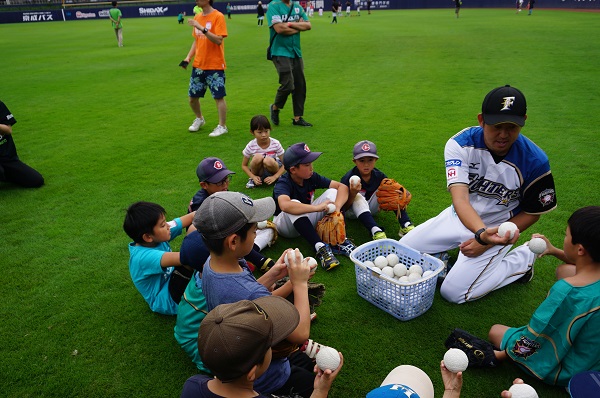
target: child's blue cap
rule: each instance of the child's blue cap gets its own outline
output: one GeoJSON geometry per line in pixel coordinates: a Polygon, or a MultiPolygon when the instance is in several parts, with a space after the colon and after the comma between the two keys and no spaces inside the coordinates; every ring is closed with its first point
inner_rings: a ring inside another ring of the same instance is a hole
{"type": "Polygon", "coordinates": [[[198,178],[200,182],[217,183],[221,181],[231,174],[236,174],[227,168],[221,159],[214,157],[209,157],[202,160],[198,166],[196,171],[198,178]]]}
{"type": "Polygon", "coordinates": [[[284,154],[284,163],[285,169],[289,171],[290,168],[301,164],[311,163],[317,159],[323,152],[311,152],[310,148],[306,144],[302,142],[303,143],[297,143],[292,145],[287,148],[284,154]]]}

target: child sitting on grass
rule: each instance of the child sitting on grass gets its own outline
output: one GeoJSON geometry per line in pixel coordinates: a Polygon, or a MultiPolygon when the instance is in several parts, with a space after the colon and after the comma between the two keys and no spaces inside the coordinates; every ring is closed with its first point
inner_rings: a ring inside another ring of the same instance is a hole
{"type": "MultiPolygon", "coordinates": [[[[372,141],[363,140],[355,144],[353,151],[353,162],[356,165],[341,178],[341,183],[345,184],[349,189],[348,199],[342,208],[345,212],[346,218],[357,218],[369,231],[374,239],[385,239],[386,235],[382,228],[375,222],[373,215],[379,213],[379,205],[376,193],[383,179],[387,178],[386,174],[375,167],[376,163],[379,158],[376,146],[372,141]],[[350,178],[355,175],[361,179],[357,184],[351,184],[350,178]]],[[[399,223],[399,236],[401,237],[414,228],[408,215],[406,209],[400,209],[395,213],[399,223]]]]}
{"type": "Polygon", "coordinates": [[[175,315],[183,293],[193,273],[193,269],[181,265],[179,253],[171,251],[169,242],[182,233],[183,228],[191,225],[195,212],[186,215],[167,222],[165,209],[156,203],[144,202],[137,202],[128,207],[123,226],[123,229],[133,241],[129,245],[130,256],[129,265],[130,272],[133,283],[149,305],[152,311],[167,315],[175,315]]]}
{"type": "Polygon", "coordinates": [[[271,393],[278,395],[298,394],[304,397],[309,397],[313,390],[314,378],[312,360],[304,353],[296,349],[308,339],[310,332],[310,311],[308,293],[308,281],[312,274],[306,259],[301,262],[299,251],[290,251],[289,267],[284,264],[283,254],[271,269],[257,280],[250,271],[243,257],[251,250],[259,221],[271,217],[275,209],[275,204],[271,197],[253,200],[243,194],[235,192],[218,192],[206,199],[198,211],[198,216],[194,218],[194,224],[210,251],[210,257],[205,263],[202,278],[202,288],[206,297],[208,312],[219,305],[274,295],[286,297],[293,293],[294,305],[300,316],[299,324],[286,338],[285,345],[278,348],[278,353],[264,374],[255,381],[254,388],[262,394],[271,393]],[[271,293],[270,288],[275,282],[288,275],[290,280],[271,293]]]}
{"type": "Polygon", "coordinates": [[[242,168],[249,178],[245,188],[251,189],[258,185],[266,184],[271,186],[284,173],[283,162],[283,158],[284,150],[279,141],[270,136],[271,125],[267,117],[263,115],[257,115],[252,118],[250,124],[250,131],[254,138],[246,146],[242,152],[243,155],[242,168]]]}
{"type": "Polygon", "coordinates": [[[535,311],[528,324],[520,327],[512,327],[496,324],[489,330],[489,340],[503,351],[495,352],[498,359],[511,359],[527,372],[549,384],[563,386],[567,386],[571,377],[583,371],[592,370],[600,370],[600,355],[595,347],[600,346],[600,255],[600,206],[590,206],[578,210],[569,218],[562,250],[556,248],[542,235],[532,235],[546,240],[547,248],[541,255],[552,255],[565,262],[556,269],[557,282],[552,286],[547,297],[535,311]]]}

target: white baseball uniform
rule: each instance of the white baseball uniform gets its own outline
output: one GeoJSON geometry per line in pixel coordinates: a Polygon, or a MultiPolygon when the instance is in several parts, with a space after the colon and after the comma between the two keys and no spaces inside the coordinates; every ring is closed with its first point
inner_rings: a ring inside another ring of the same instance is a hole
{"type": "MultiPolygon", "coordinates": [[[[529,214],[538,215],[551,211],[556,207],[556,200],[554,183],[546,154],[521,133],[505,157],[500,158],[490,152],[484,144],[483,128],[477,126],[464,129],[449,140],[445,147],[445,158],[447,185],[458,184],[468,184],[470,202],[487,227],[496,226],[523,211],[529,214]]],[[[510,251],[512,245],[491,247],[478,257],[468,257],[460,253],[456,262],[442,284],[440,292],[446,300],[457,303],[475,300],[494,290],[516,281],[534,264],[535,256],[525,245],[510,251]]],[[[474,234],[462,224],[454,209],[452,205],[437,216],[418,226],[402,238],[402,243],[425,253],[437,253],[457,248],[464,241],[473,238],[474,234]]]]}

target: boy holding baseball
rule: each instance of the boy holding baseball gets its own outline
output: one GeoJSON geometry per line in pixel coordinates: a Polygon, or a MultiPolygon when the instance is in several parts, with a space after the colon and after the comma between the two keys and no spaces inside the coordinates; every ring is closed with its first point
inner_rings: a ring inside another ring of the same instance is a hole
{"type": "MultiPolygon", "coordinates": [[[[198,344],[201,348],[201,356],[215,376],[195,375],[185,382],[181,396],[183,398],[211,398],[215,397],[238,398],[248,397],[271,398],[275,396],[259,393],[255,386],[255,380],[260,379],[268,370],[277,344],[285,340],[290,333],[299,325],[300,317],[294,306],[284,298],[273,296],[263,296],[252,301],[244,300],[235,303],[219,305],[208,314],[200,326],[198,344]]],[[[317,373],[311,398],[326,398],[333,382],[343,365],[343,358],[340,353],[340,365],[334,371],[328,370],[322,371],[316,368],[317,373]]]]}
{"type": "Polygon", "coordinates": [[[251,189],[258,185],[273,185],[285,170],[283,167],[283,158],[284,150],[279,141],[270,136],[271,126],[267,117],[263,115],[257,115],[252,118],[250,124],[250,133],[255,137],[246,146],[242,152],[243,155],[242,168],[249,178],[245,188],[251,189]]]}
{"type": "Polygon", "coordinates": [[[288,395],[293,392],[304,397],[309,397],[313,390],[314,379],[312,360],[305,354],[296,349],[308,339],[310,331],[310,311],[308,295],[308,281],[313,273],[308,263],[308,259],[301,261],[299,251],[286,251],[269,270],[257,280],[252,273],[243,258],[251,251],[257,228],[257,222],[270,218],[275,210],[274,200],[270,197],[254,200],[239,192],[218,192],[205,199],[193,221],[210,252],[210,256],[204,265],[202,280],[202,289],[206,296],[208,312],[219,305],[274,295],[282,297],[286,297],[293,293],[294,305],[300,316],[298,325],[286,338],[285,342],[278,346],[278,353],[264,374],[258,378],[254,384],[254,388],[261,393],[272,393],[276,395],[288,395]],[[270,288],[278,280],[289,275],[289,281],[271,293],[270,288]],[[289,252],[287,267],[282,258],[289,252]]]}
{"type": "Polygon", "coordinates": [[[317,222],[323,218],[326,214],[341,210],[348,197],[348,186],[320,175],[313,171],[313,163],[323,152],[312,152],[304,142],[291,145],[285,152],[284,157],[284,166],[287,172],[281,176],[275,185],[273,195],[276,206],[274,222],[279,233],[286,238],[301,236],[315,249],[317,258],[320,262],[323,269],[329,270],[339,265],[339,261],[335,258],[334,253],[349,256],[355,245],[348,239],[338,245],[332,246],[322,241],[315,229],[317,222]],[[327,189],[322,195],[315,199],[314,194],[316,189],[327,189]]]}
{"type": "MultiPolygon", "coordinates": [[[[373,214],[379,213],[379,205],[376,193],[383,179],[387,178],[386,174],[375,167],[376,162],[379,158],[376,145],[370,141],[364,140],[355,144],[353,151],[353,161],[355,166],[342,177],[341,183],[346,185],[349,190],[348,199],[342,208],[345,212],[345,216],[349,218],[357,218],[370,232],[374,239],[385,239],[386,235],[382,228],[374,221],[373,214]]],[[[396,213],[397,218],[400,225],[399,233],[400,238],[414,228],[414,227],[407,213],[406,209],[399,209],[396,213]]]]}
{"type": "Polygon", "coordinates": [[[590,206],[575,211],[568,221],[562,250],[556,248],[543,235],[533,235],[545,240],[548,248],[540,255],[551,254],[565,263],[556,269],[557,281],[552,287],[547,297],[535,311],[528,324],[518,328],[497,324],[489,330],[489,340],[503,351],[495,352],[498,359],[511,359],[529,373],[549,384],[563,386],[567,385],[572,376],[587,370],[600,370],[600,356],[594,348],[600,344],[598,331],[600,327],[600,206],[590,206]]]}
{"type": "Polygon", "coordinates": [[[166,212],[164,208],[156,203],[144,202],[136,202],[128,208],[122,228],[133,241],[129,245],[130,258],[129,263],[130,272],[133,283],[149,305],[152,311],[167,315],[175,315],[183,293],[193,273],[193,269],[181,265],[180,256],[178,252],[172,252],[170,247],[169,242],[182,233],[183,228],[191,225],[195,212],[186,215],[168,222],[165,216],[166,212]]]}

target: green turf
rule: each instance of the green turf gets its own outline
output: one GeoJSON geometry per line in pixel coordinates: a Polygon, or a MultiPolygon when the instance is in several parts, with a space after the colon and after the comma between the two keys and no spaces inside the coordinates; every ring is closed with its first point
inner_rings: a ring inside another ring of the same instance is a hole
{"type": "MultiPolygon", "coordinates": [[[[186,130],[194,117],[187,103],[188,73],[177,67],[191,46],[190,27],[178,25],[175,17],[124,20],[124,48],[118,48],[108,21],[88,21],[0,25],[2,98],[18,121],[13,131],[21,158],[44,174],[46,185],[36,191],[0,184],[1,275],[0,395],[14,397],[43,396],[178,396],[184,381],[196,370],[172,337],[174,318],[152,314],[132,284],[128,273],[128,239],[121,228],[125,207],[137,200],[159,201],[173,217],[184,213],[196,188],[195,166],[205,156],[219,156],[237,173],[229,189],[243,190],[246,179],[241,169],[241,151],[251,137],[248,131],[250,117],[267,111],[278,84],[273,65],[264,59],[268,40],[266,27],[257,28],[255,15],[235,15],[228,21],[229,37],[226,42],[229,135],[213,139],[206,136],[218,122],[213,100],[202,100],[207,126],[194,135],[186,130]]],[[[452,8],[441,10],[379,11],[329,24],[329,15],[313,18],[313,30],[302,35],[308,90],[305,118],[316,126],[311,129],[291,127],[291,103],[281,112],[282,124],[271,132],[285,146],[304,140],[314,150],[326,152],[315,164],[316,172],[338,179],[351,167],[351,148],[359,139],[371,139],[379,145],[379,168],[404,183],[415,195],[409,210],[414,222],[422,223],[450,204],[444,178],[443,147],[449,136],[474,123],[484,95],[493,87],[509,83],[523,90],[529,102],[529,118],[523,131],[548,153],[556,181],[559,207],[527,232],[542,232],[560,246],[567,217],[578,207],[598,203],[599,160],[598,124],[600,43],[596,38],[600,14],[536,10],[532,16],[514,14],[512,8],[476,10],[464,8],[458,21],[452,8]]],[[[348,260],[331,273],[318,272],[314,280],[326,283],[327,292],[311,337],[344,352],[346,363],[330,395],[334,398],[360,397],[380,383],[390,369],[400,364],[413,364],[427,371],[441,397],[439,362],[444,352],[443,342],[452,327],[460,327],[484,337],[492,323],[523,325],[553,283],[557,260],[540,259],[535,278],[530,284],[509,286],[474,303],[453,306],[436,294],[434,305],[425,315],[407,322],[398,321],[357,296],[352,262],[348,260]]],[[[522,372],[509,363],[494,370],[465,371],[464,397],[494,397],[522,372]]],[[[281,240],[267,254],[275,256],[288,246],[311,252],[303,241],[281,240]]],[[[544,397],[564,397],[564,392],[524,377],[544,397]]],[[[348,234],[359,244],[369,238],[357,222],[348,222],[348,234]]],[[[393,236],[398,227],[389,213],[377,217],[393,236]]],[[[250,191],[252,197],[270,196],[270,188],[250,191]]]]}

